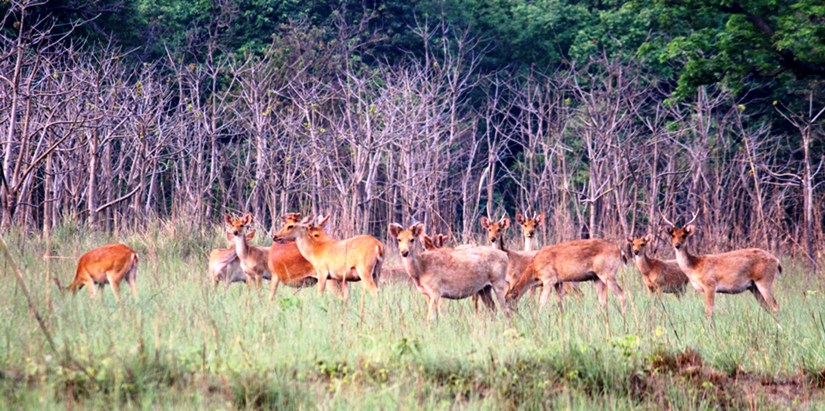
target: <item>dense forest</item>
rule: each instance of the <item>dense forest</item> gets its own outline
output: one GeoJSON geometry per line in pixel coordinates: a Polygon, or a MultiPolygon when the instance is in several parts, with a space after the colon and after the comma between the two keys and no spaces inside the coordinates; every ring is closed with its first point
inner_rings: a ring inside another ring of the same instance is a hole
{"type": "Polygon", "coordinates": [[[616,238],[659,230],[662,212],[674,220],[698,211],[702,238],[715,250],[745,243],[816,260],[825,243],[825,131],[825,5],[821,1],[721,0],[582,1],[568,0],[456,0],[333,2],[309,0],[83,0],[37,1],[11,0],[0,3],[0,125],[2,230],[30,230],[44,233],[72,220],[103,230],[141,229],[156,220],[181,222],[206,232],[228,212],[251,212],[267,230],[284,211],[331,213],[337,232],[384,234],[388,222],[423,221],[430,230],[469,240],[483,215],[546,212],[545,242],[589,236],[616,238]]]}

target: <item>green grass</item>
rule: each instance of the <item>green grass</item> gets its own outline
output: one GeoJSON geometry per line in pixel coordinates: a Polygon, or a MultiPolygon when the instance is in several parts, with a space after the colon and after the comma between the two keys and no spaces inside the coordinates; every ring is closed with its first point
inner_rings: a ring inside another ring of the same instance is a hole
{"type": "Polygon", "coordinates": [[[483,313],[476,315],[469,301],[447,301],[438,322],[427,322],[424,297],[406,284],[384,285],[376,298],[366,295],[361,316],[361,286],[355,283],[349,304],[315,291],[280,287],[275,303],[267,302],[268,286],[254,291],[243,285],[211,289],[205,268],[208,249],[221,245],[217,231],[201,237],[175,226],[159,226],[146,233],[126,235],[120,240],[136,249],[141,257],[138,275],[139,298],[131,298],[126,287],[118,304],[107,287],[102,298],[91,302],[85,289],[74,296],[61,294],[48,280],[49,271],[67,284],[73,276],[76,258],[84,251],[114,240],[69,227],[56,231],[51,254],[74,258],[44,260],[45,242],[13,232],[4,238],[59,349],[52,352],[27,305],[7,261],[0,259],[0,409],[63,409],[69,402],[88,408],[168,408],[181,409],[268,408],[286,409],[505,408],[625,409],[700,408],[816,409],[825,406],[825,286],[787,261],[775,288],[782,309],[775,319],[760,309],[751,295],[718,296],[714,326],[705,321],[702,299],[692,290],[681,300],[668,295],[659,300],[646,294],[634,266],[623,269],[620,282],[628,293],[628,310],[623,317],[612,294],[607,311],[599,308],[592,285],[585,284],[583,298],[567,298],[564,316],[553,305],[537,313],[535,300],[527,294],[513,318],[483,313]]]}

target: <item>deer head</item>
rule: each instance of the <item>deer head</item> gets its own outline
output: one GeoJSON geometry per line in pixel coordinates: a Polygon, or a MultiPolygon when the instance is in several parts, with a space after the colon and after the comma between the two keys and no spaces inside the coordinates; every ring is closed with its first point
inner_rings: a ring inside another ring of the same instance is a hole
{"type": "Polygon", "coordinates": [[[503,230],[507,229],[510,225],[510,221],[508,217],[504,217],[497,222],[493,222],[486,217],[481,217],[480,222],[482,226],[487,230],[487,237],[489,242],[494,246],[499,246],[501,243],[503,234],[503,230]]]}

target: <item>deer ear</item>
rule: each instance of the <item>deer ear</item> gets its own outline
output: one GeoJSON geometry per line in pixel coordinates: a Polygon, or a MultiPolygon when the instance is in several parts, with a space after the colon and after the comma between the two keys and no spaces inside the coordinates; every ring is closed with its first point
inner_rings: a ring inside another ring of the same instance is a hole
{"type": "Polygon", "coordinates": [[[691,224],[686,227],[685,228],[685,232],[689,235],[687,236],[691,236],[695,233],[696,227],[694,224],[691,224]]]}
{"type": "Polygon", "coordinates": [[[231,225],[232,223],[232,217],[228,214],[226,214],[224,220],[227,225],[231,225]]]}
{"type": "Polygon", "coordinates": [[[663,231],[668,233],[670,235],[674,234],[673,233],[673,227],[667,226],[668,227],[663,227],[663,231]]]}
{"type": "Polygon", "coordinates": [[[403,227],[400,225],[396,223],[391,223],[389,226],[388,231],[391,237],[393,238],[397,238],[401,231],[403,231],[403,227]]]}
{"type": "Polygon", "coordinates": [[[648,234],[644,237],[645,243],[651,243],[653,240],[653,236],[652,234],[648,234]]]}
{"type": "Polygon", "coordinates": [[[525,218],[523,214],[519,211],[517,211],[516,214],[515,219],[518,224],[524,224],[525,220],[525,218]]]}
{"type": "Polygon", "coordinates": [[[440,234],[438,236],[438,247],[443,247],[449,237],[448,235],[440,234]]]}
{"type": "Polygon", "coordinates": [[[503,229],[507,229],[510,225],[510,219],[505,217],[501,221],[501,228],[503,229]]]}
{"type": "Polygon", "coordinates": [[[489,220],[486,216],[482,216],[480,219],[480,224],[485,228],[489,228],[489,220]]]}
{"type": "Polygon", "coordinates": [[[626,237],[626,241],[629,243],[632,243],[633,241],[634,240],[630,237],[626,237]]]}
{"type": "Polygon", "coordinates": [[[250,241],[255,238],[254,237],[256,232],[255,230],[251,230],[250,232],[245,235],[245,237],[247,241],[250,241]]]}
{"type": "Polygon", "coordinates": [[[432,238],[431,238],[425,234],[424,233],[421,237],[422,243],[424,247],[425,250],[429,251],[438,248],[435,244],[432,238]]]}
{"type": "Polygon", "coordinates": [[[243,220],[245,225],[249,225],[252,221],[252,215],[248,213],[246,215],[245,213],[243,220]]]}
{"type": "Polygon", "coordinates": [[[544,225],[545,215],[543,212],[536,215],[535,220],[537,225],[544,225]]]}
{"type": "Polygon", "coordinates": [[[424,226],[422,223],[418,223],[414,225],[410,228],[410,229],[414,237],[419,237],[424,231],[424,226]]]}

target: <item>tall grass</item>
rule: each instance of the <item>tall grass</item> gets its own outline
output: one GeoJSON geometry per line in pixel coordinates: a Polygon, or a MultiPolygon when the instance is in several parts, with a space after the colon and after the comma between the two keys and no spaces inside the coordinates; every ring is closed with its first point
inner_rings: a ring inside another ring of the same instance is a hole
{"type": "Polygon", "coordinates": [[[120,240],[139,252],[138,298],[127,295],[116,303],[108,287],[97,301],[90,301],[84,288],[75,296],[60,294],[47,278],[53,275],[70,282],[80,253],[115,239],[69,227],[60,228],[52,239],[50,255],[73,257],[44,260],[46,242],[13,232],[5,237],[59,349],[52,353],[5,261],[0,264],[0,408],[63,408],[68,402],[96,408],[333,408],[515,408],[636,409],[728,407],[787,408],[816,408],[824,405],[821,390],[825,383],[825,288],[820,280],[809,277],[789,261],[775,288],[782,309],[775,318],[763,311],[749,294],[718,297],[714,324],[705,321],[702,299],[694,291],[680,298],[648,296],[634,267],[628,265],[619,276],[629,296],[627,311],[623,316],[613,295],[606,310],[599,307],[592,285],[583,285],[584,297],[567,299],[563,316],[553,304],[540,313],[528,293],[511,319],[483,312],[476,315],[469,301],[447,302],[438,322],[427,322],[424,298],[405,283],[385,285],[374,298],[355,284],[349,303],[310,290],[280,289],[275,303],[267,302],[268,289],[252,290],[243,285],[212,288],[206,274],[208,249],[224,245],[217,230],[204,230],[214,235],[198,236],[193,228],[162,224],[145,233],[125,234],[120,240]]]}

